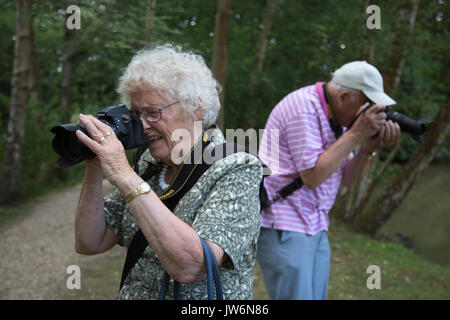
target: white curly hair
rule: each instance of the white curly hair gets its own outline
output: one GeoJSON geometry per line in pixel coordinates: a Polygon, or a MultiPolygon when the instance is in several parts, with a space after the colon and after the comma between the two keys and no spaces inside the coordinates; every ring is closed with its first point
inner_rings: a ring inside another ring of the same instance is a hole
{"type": "Polygon", "coordinates": [[[142,50],[136,53],[120,78],[117,90],[121,97],[122,102],[129,108],[131,107],[131,92],[144,83],[157,90],[160,95],[168,100],[173,101],[179,100],[181,105],[187,113],[193,116],[195,111],[200,107],[204,110],[202,121],[203,128],[207,128],[215,123],[220,109],[219,93],[221,89],[220,85],[214,78],[211,71],[207,66],[202,56],[188,51],[183,51],[181,47],[167,44],[155,48],[142,50]]]}

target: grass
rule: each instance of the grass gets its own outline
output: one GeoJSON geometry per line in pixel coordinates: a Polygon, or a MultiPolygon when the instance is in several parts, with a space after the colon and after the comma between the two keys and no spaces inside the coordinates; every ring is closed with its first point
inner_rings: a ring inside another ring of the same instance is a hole
{"type": "MultiPolygon", "coordinates": [[[[364,235],[352,233],[343,225],[333,222],[329,236],[332,254],[328,299],[333,300],[380,299],[450,299],[450,268],[430,262],[413,251],[398,244],[380,242],[364,235]],[[366,273],[368,265],[376,265],[380,267],[381,273],[381,289],[368,290],[367,285],[367,280],[370,274],[366,273]]],[[[82,271],[82,290],[67,290],[61,295],[66,299],[113,299],[117,294],[124,257],[124,253],[116,253],[101,259],[92,258],[92,261],[81,267],[82,271]]],[[[269,298],[260,269],[256,266],[255,271],[254,298],[258,300],[265,300],[269,298]]]]}
{"type": "Polygon", "coordinates": [[[436,264],[427,260],[413,251],[395,243],[387,243],[375,240],[367,236],[350,232],[345,226],[333,223],[329,236],[332,255],[328,299],[450,299],[450,267],[436,264]],[[368,290],[367,285],[367,279],[371,274],[366,273],[368,265],[376,265],[380,267],[381,273],[381,289],[368,290]]]}

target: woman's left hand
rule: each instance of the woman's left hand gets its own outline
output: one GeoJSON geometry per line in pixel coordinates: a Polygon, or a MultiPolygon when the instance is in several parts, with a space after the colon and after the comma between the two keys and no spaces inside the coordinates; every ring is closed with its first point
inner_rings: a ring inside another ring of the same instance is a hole
{"type": "Polygon", "coordinates": [[[76,134],[79,140],[87,147],[96,154],[100,162],[101,167],[106,178],[110,183],[116,186],[120,179],[125,177],[134,171],[129,164],[122,143],[119,141],[114,132],[110,127],[93,116],[80,114],[79,117],[79,123],[83,124],[89,134],[92,138],[83,133],[81,130],[77,130],[76,134]]]}

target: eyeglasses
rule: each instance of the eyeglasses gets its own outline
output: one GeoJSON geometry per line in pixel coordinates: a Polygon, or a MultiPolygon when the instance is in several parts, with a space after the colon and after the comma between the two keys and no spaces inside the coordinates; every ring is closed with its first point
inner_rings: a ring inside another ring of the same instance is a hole
{"type": "Polygon", "coordinates": [[[140,118],[141,114],[143,118],[149,122],[157,122],[161,120],[162,119],[162,115],[161,111],[171,106],[180,102],[181,101],[177,101],[167,105],[160,108],[154,107],[143,108],[142,112],[134,111],[135,115],[140,118]]]}

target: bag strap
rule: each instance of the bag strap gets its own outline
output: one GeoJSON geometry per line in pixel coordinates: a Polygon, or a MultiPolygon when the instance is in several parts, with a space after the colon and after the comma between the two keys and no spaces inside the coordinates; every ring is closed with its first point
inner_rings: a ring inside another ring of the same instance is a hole
{"type": "MultiPolygon", "coordinates": [[[[207,286],[208,300],[224,300],[221,280],[219,267],[216,259],[214,254],[212,250],[205,240],[199,237],[202,245],[206,271],[207,286]]],[[[167,290],[170,277],[165,270],[162,285],[160,289],[158,300],[165,300],[167,290]]],[[[174,279],[174,300],[180,300],[180,283],[174,279]]]]}
{"type": "Polygon", "coordinates": [[[202,244],[205,261],[206,270],[207,274],[208,286],[208,300],[214,300],[214,296],[213,292],[212,281],[215,285],[216,293],[216,300],[223,300],[223,293],[219,267],[217,261],[213,252],[209,245],[200,237],[200,240],[202,244]],[[210,274],[209,277],[208,273],[210,274]],[[211,274],[212,270],[212,276],[211,274]]]}
{"type": "Polygon", "coordinates": [[[265,209],[269,207],[275,203],[286,198],[297,190],[301,188],[303,186],[303,182],[300,177],[297,177],[296,179],[284,187],[280,190],[276,192],[275,196],[273,199],[269,199],[266,191],[263,184],[261,186],[260,192],[261,206],[261,210],[265,209]]]}

